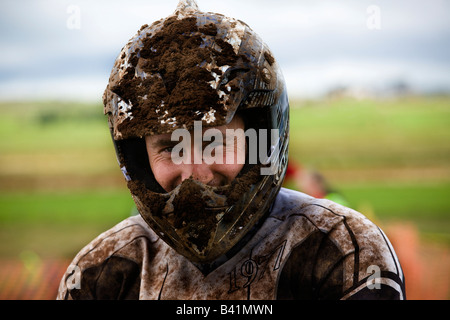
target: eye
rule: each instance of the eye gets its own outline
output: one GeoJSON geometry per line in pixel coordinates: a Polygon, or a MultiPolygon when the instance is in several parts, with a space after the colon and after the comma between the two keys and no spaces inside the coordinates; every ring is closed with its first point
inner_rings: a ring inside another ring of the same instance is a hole
{"type": "Polygon", "coordinates": [[[165,157],[170,157],[172,152],[173,152],[174,146],[172,145],[165,145],[160,147],[157,152],[161,155],[165,157]]]}

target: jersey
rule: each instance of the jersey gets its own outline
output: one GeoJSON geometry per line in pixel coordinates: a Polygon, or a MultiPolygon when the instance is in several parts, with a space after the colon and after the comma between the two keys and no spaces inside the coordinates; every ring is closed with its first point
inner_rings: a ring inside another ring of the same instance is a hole
{"type": "Polygon", "coordinates": [[[223,261],[206,271],[179,254],[157,236],[139,215],[128,218],[99,236],[78,253],[62,279],[57,299],[148,299],[195,300],[218,299],[222,300],[273,299],[405,299],[404,277],[400,264],[392,246],[383,231],[361,214],[328,200],[314,198],[299,192],[282,188],[277,196],[270,213],[260,227],[241,248],[223,261]]]}

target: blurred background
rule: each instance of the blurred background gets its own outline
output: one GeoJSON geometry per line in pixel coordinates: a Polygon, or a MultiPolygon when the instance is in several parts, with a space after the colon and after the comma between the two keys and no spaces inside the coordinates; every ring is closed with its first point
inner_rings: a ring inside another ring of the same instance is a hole
{"type": "MultiPolygon", "coordinates": [[[[245,21],[266,41],[282,67],[289,91],[291,106],[290,166],[285,185],[319,197],[331,198],[365,214],[385,231],[396,249],[406,276],[407,299],[450,299],[450,77],[450,2],[443,0],[420,1],[416,0],[271,1],[261,0],[237,1],[197,0],[201,10],[221,13],[245,21]]],[[[143,24],[149,24],[172,13],[179,1],[130,0],[126,1],[2,0],[0,4],[0,299],[54,299],[61,276],[77,252],[94,238],[134,212],[134,206],[117,163],[102,108],[101,98],[115,59],[121,49],[143,24]]]]}

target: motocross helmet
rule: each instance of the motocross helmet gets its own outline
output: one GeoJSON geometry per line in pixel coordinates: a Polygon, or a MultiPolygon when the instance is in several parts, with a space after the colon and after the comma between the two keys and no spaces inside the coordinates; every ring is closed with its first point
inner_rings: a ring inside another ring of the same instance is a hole
{"type": "Polygon", "coordinates": [[[150,25],[143,25],[135,36],[124,46],[116,60],[103,96],[104,112],[108,117],[109,126],[118,161],[138,210],[145,222],[171,247],[196,264],[210,263],[229,251],[268,213],[280,188],[286,171],[289,135],[289,106],[285,83],[280,69],[269,48],[253,30],[243,22],[217,13],[201,12],[194,1],[181,0],[173,14],[150,25]],[[233,182],[227,186],[212,187],[190,178],[185,180],[172,191],[166,192],[156,181],[149,163],[145,140],[145,136],[169,133],[181,128],[192,130],[195,121],[201,121],[204,127],[213,127],[228,124],[237,113],[243,116],[246,126],[260,132],[264,130],[275,130],[279,133],[277,140],[267,139],[267,157],[254,163],[247,162],[233,182]],[[261,169],[269,166],[276,169],[269,174],[261,174],[261,169]]]}

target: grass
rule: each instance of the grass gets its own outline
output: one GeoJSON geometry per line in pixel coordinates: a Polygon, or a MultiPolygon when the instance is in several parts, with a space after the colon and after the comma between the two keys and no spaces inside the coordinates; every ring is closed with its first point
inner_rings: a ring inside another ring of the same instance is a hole
{"type": "Polygon", "coordinates": [[[134,213],[134,205],[128,191],[125,189],[92,190],[37,192],[3,192],[0,196],[0,257],[16,257],[23,252],[34,252],[40,256],[53,258],[58,257],[71,258],[84,246],[100,234],[134,213]]]}
{"type": "Polygon", "coordinates": [[[3,192],[0,196],[0,212],[2,212],[0,219],[0,224],[15,223],[27,223],[31,224],[40,223],[62,223],[75,224],[88,222],[94,224],[104,224],[105,221],[119,221],[128,216],[131,212],[133,208],[133,202],[128,191],[119,189],[115,190],[89,190],[66,192],[58,192],[54,191],[50,192],[29,193],[17,192],[3,192]]]}
{"type": "MultiPolygon", "coordinates": [[[[393,219],[414,221],[425,235],[450,243],[450,162],[450,97],[408,97],[391,100],[359,100],[345,99],[292,102],[290,157],[305,166],[318,170],[339,190],[343,193],[353,207],[377,220],[388,221],[393,219]]],[[[15,256],[24,251],[33,251],[43,256],[61,256],[70,257],[96,236],[129,215],[133,209],[133,203],[122,179],[109,180],[104,177],[116,177],[120,174],[101,105],[52,102],[31,103],[0,103],[0,256],[15,256]]]]}
{"type": "Polygon", "coordinates": [[[415,97],[398,100],[377,101],[371,100],[362,101],[343,99],[335,101],[317,101],[300,104],[293,103],[291,122],[291,134],[292,138],[290,152],[293,157],[303,163],[309,163],[314,165],[320,170],[332,168],[346,169],[351,168],[377,168],[382,167],[389,168],[403,166],[417,166],[422,167],[435,166],[448,167],[450,156],[450,118],[449,97],[436,97],[427,99],[415,97]]]}
{"type": "Polygon", "coordinates": [[[354,208],[376,219],[384,221],[397,220],[413,221],[419,228],[422,233],[450,244],[450,107],[450,98],[438,97],[407,97],[389,100],[362,100],[346,99],[313,101],[292,103],[290,157],[305,166],[321,172],[333,186],[342,192],[354,208]]]}
{"type": "Polygon", "coordinates": [[[449,199],[450,191],[450,182],[443,183],[411,184],[398,183],[390,184],[364,184],[349,186],[343,186],[340,190],[353,208],[381,224],[396,221],[404,221],[413,222],[418,228],[422,235],[428,238],[442,242],[450,245],[450,203],[449,199]]]}

